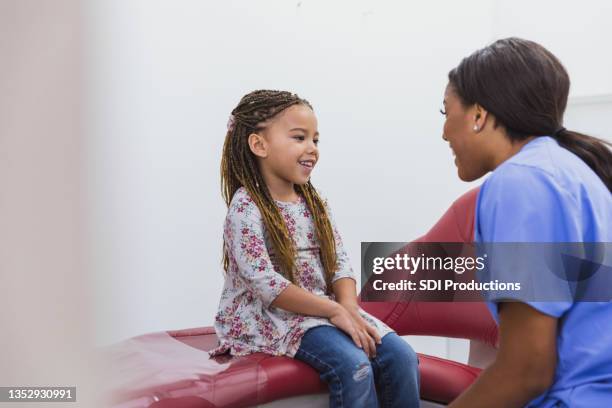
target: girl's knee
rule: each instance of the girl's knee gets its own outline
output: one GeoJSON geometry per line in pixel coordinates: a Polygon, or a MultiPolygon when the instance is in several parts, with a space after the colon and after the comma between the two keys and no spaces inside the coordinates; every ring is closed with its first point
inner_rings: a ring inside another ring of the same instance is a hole
{"type": "Polygon", "coordinates": [[[392,357],[389,361],[405,364],[411,367],[416,367],[419,363],[417,354],[409,343],[408,343],[399,336],[394,334],[387,334],[383,339],[383,347],[376,351],[379,354],[388,354],[392,357]]]}
{"type": "Polygon", "coordinates": [[[406,342],[402,340],[404,344],[402,347],[401,355],[404,360],[408,362],[410,366],[417,366],[419,363],[418,356],[417,354],[411,346],[406,342]]]}

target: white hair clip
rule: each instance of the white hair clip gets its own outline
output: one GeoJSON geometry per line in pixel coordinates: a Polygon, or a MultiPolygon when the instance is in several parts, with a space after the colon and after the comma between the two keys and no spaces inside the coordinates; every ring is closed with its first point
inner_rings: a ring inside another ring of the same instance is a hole
{"type": "Polygon", "coordinates": [[[230,114],[227,124],[227,131],[229,132],[233,131],[235,124],[235,119],[234,115],[230,114]]]}

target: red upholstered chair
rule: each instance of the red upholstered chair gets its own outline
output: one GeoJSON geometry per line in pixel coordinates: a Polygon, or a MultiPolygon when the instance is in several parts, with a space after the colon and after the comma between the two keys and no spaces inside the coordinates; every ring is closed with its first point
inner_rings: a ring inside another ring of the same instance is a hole
{"type": "MultiPolygon", "coordinates": [[[[287,357],[275,357],[258,353],[243,357],[220,356],[210,359],[206,352],[218,343],[213,327],[200,328],[149,334],[137,337],[112,347],[108,352],[116,373],[111,387],[117,407],[125,408],[136,407],[167,408],[244,407],[250,406],[277,407],[289,406],[293,408],[327,406],[326,385],[320,381],[316,372],[304,363],[287,357]]],[[[448,302],[406,302],[398,303],[364,302],[361,307],[384,321],[401,335],[425,335],[470,339],[470,354],[469,365],[423,354],[419,354],[422,407],[433,407],[450,402],[471,384],[494,354],[497,337],[497,329],[484,304],[477,302],[452,303],[448,302]]],[[[429,232],[417,241],[426,242],[473,242],[474,213],[477,188],[459,198],[429,232]]]]}
{"type": "MultiPolygon", "coordinates": [[[[484,303],[478,302],[404,302],[398,303],[364,302],[360,307],[384,321],[400,335],[425,335],[466,339],[470,340],[470,348],[469,365],[422,354],[419,355],[421,380],[421,396],[423,400],[449,403],[471,384],[485,366],[494,359],[497,340],[497,327],[484,303]]],[[[474,188],[457,199],[430,231],[415,241],[422,242],[473,242],[475,210],[478,188],[474,188]]]]}

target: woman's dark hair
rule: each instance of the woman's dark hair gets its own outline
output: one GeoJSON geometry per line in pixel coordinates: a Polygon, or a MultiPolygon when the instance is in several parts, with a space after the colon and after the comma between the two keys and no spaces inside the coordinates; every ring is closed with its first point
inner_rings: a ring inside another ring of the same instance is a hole
{"type": "Polygon", "coordinates": [[[517,38],[505,38],[497,41],[463,59],[459,65],[448,73],[449,82],[464,105],[468,106],[477,103],[493,114],[497,121],[494,126],[503,125],[510,140],[524,140],[531,136],[552,136],[564,147],[580,157],[601,179],[612,193],[612,153],[609,148],[610,143],[594,137],[568,130],[563,127],[563,116],[566,108],[570,84],[569,76],[560,61],[544,47],[534,42],[517,38]]]}

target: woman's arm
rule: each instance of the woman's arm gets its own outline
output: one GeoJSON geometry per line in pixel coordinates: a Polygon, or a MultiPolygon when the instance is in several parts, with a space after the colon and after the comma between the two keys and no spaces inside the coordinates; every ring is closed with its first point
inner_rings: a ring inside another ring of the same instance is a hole
{"type": "Polygon", "coordinates": [[[500,345],[496,361],[481,374],[471,387],[454,401],[448,408],[513,407],[522,407],[549,388],[553,382],[557,359],[556,347],[557,319],[542,313],[524,303],[499,303],[500,345]]]}

